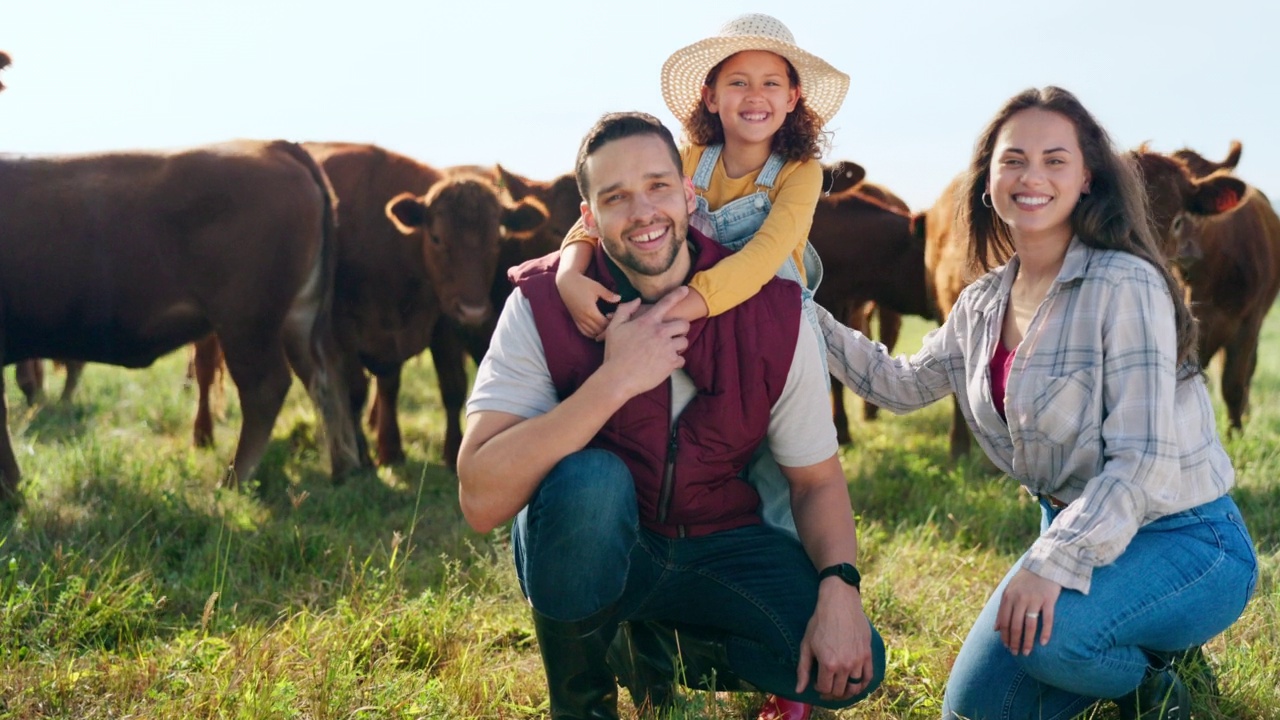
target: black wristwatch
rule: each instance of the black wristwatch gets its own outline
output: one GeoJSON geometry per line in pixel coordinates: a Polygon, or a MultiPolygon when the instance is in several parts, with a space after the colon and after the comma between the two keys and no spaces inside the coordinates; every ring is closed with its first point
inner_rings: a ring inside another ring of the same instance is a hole
{"type": "Polygon", "coordinates": [[[821,570],[818,576],[820,582],[827,577],[836,576],[846,583],[852,586],[860,591],[860,585],[861,577],[859,572],[854,565],[847,563],[840,563],[821,570]]]}

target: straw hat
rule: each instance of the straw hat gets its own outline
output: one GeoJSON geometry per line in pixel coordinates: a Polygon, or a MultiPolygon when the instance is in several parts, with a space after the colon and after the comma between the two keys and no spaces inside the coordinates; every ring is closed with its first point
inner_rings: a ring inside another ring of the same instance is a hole
{"type": "Polygon", "coordinates": [[[850,80],[848,75],[838,70],[820,58],[798,47],[791,32],[781,22],[769,15],[754,13],[740,16],[726,23],[717,34],[676,51],[664,63],[661,77],[663,97],[669,109],[683,123],[701,100],[701,89],[710,70],[729,56],[745,50],[766,50],[785,57],[797,71],[803,96],[808,106],[825,124],[839,109],[847,92],[850,80]]]}

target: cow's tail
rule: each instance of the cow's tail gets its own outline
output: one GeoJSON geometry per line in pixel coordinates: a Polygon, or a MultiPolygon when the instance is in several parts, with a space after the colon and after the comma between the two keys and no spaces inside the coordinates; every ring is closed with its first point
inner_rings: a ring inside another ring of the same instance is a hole
{"type": "Polygon", "coordinates": [[[349,399],[333,322],[333,305],[337,258],[337,195],[327,175],[316,159],[296,142],[276,141],[275,145],[294,159],[307,170],[319,189],[323,199],[322,233],[319,258],[317,304],[310,332],[309,345],[313,371],[309,380],[308,393],[322,414],[329,448],[333,477],[337,482],[349,471],[361,466],[356,436],[356,424],[349,406],[349,399]]]}

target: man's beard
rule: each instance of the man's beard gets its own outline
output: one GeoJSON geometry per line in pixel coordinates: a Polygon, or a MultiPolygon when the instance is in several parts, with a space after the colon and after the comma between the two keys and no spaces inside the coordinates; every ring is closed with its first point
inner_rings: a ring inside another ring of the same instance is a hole
{"type": "MultiPolygon", "coordinates": [[[[659,276],[670,270],[679,254],[681,246],[685,241],[687,236],[687,221],[682,223],[672,220],[671,225],[671,233],[667,253],[662,257],[642,259],[636,256],[625,241],[618,240],[614,243],[615,247],[623,248],[623,252],[616,254],[610,253],[614,261],[620,266],[641,275],[652,277],[659,276]]],[[[627,233],[621,234],[625,237],[627,233]]]]}

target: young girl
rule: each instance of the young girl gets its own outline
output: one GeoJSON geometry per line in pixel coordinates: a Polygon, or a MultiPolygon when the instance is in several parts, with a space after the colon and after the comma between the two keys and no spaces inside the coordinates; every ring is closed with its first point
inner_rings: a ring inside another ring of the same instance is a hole
{"type": "MultiPolygon", "coordinates": [[[[697,210],[690,218],[690,227],[737,252],[711,269],[692,276],[688,295],[668,316],[690,321],[719,314],[747,300],[776,275],[801,284],[805,314],[821,346],[823,341],[811,295],[821,280],[821,264],[807,239],[824,178],[819,160],[826,141],[823,126],[837,112],[847,92],[850,77],[796,45],[792,34],[779,20],[764,14],[747,14],[729,21],[718,34],[676,51],[662,66],[663,97],[674,116],[682,120],[687,143],[682,152],[683,171],[698,191],[697,210]]],[[[597,302],[616,303],[620,298],[585,275],[596,242],[578,224],[565,238],[557,278],[558,288],[581,333],[600,338],[608,323],[597,302]]],[[[768,524],[796,536],[788,484],[766,447],[761,447],[747,474],[761,496],[761,515],[768,524]]],[[[771,695],[760,715],[763,719],[798,720],[809,716],[810,706],[771,695]]]]}
{"type": "Polygon", "coordinates": [[[942,326],[928,334],[916,356],[892,358],[884,348],[822,313],[834,376],[868,400],[901,414],[955,393],[969,427],[991,460],[1040,500],[1041,534],[993,592],[959,651],[946,687],[943,718],[1074,718],[1102,698],[1115,699],[1125,720],[1179,720],[1190,717],[1188,691],[1169,664],[1178,653],[1206,642],[1239,618],[1255,587],[1258,569],[1253,543],[1229,494],[1235,473],[1220,441],[1205,381],[1196,360],[1196,325],[1148,221],[1146,196],[1135,166],[1114,150],[1106,133],[1073,95],[1057,87],[1026,91],[1011,99],[981,134],[958,196],[971,265],[987,272],[964,290],[942,326]]]}
{"type": "MultiPolygon", "coordinates": [[[[717,315],[751,297],[776,274],[801,284],[806,316],[822,344],[811,295],[821,278],[821,264],[807,239],[822,186],[821,152],[825,141],[822,127],[840,107],[850,82],[847,75],[795,45],[793,36],[782,23],[766,14],[746,14],[727,23],[719,34],[678,50],[663,64],[662,92],[670,110],[684,121],[688,144],[682,150],[683,169],[698,191],[698,209],[690,219],[691,226],[729,248],[740,251],[690,280],[691,291],[671,315],[688,320],[717,315]]],[[[578,224],[565,238],[557,281],[562,297],[583,334],[600,337],[608,323],[597,302],[614,303],[620,298],[584,275],[596,241],[578,224]]],[[[785,481],[765,450],[749,472],[762,497],[762,515],[769,524],[795,534],[785,481]]]]}
{"type": "MultiPolygon", "coordinates": [[[[663,96],[674,116],[683,120],[688,143],[682,152],[684,170],[699,192],[698,211],[690,223],[698,230],[739,253],[691,279],[692,291],[677,310],[677,317],[690,320],[717,315],[749,298],[775,274],[805,285],[807,303],[820,280],[821,264],[806,240],[823,183],[820,159],[825,139],[822,127],[841,106],[850,81],[847,75],[795,45],[793,36],[781,22],[765,14],[748,14],[730,21],[718,34],[675,52],[662,69],[663,96]]],[[[618,297],[582,274],[593,251],[593,240],[579,226],[566,237],[557,284],[582,333],[599,337],[608,323],[596,301],[616,302],[618,297]]]]}

